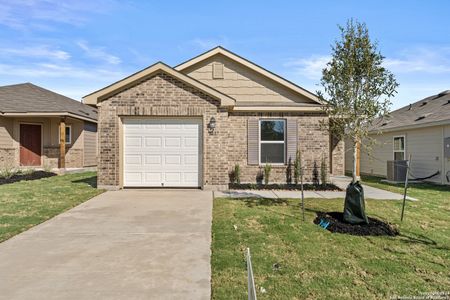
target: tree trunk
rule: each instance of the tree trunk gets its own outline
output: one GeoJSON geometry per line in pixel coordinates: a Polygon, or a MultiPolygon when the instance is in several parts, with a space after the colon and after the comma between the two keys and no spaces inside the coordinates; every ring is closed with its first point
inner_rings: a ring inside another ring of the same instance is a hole
{"type": "Polygon", "coordinates": [[[353,143],[353,163],[352,182],[354,183],[360,180],[360,174],[359,169],[360,165],[359,158],[360,160],[359,149],[360,145],[359,141],[355,139],[353,143]]]}

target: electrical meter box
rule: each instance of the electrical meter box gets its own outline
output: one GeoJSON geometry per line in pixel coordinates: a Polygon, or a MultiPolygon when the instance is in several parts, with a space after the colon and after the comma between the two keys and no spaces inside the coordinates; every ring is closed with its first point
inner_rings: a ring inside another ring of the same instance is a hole
{"type": "Polygon", "coordinates": [[[445,139],[444,137],[444,157],[446,158],[450,158],[450,137],[446,137],[445,139]]]}

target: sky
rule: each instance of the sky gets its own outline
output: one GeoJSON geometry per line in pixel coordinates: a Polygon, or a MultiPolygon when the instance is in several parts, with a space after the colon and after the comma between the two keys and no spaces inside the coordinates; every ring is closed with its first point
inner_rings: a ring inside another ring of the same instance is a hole
{"type": "Polygon", "coordinates": [[[320,0],[310,1],[195,1],[67,0],[0,0],[0,85],[30,82],[78,100],[90,93],[158,61],[174,66],[214,47],[220,45],[291,81],[313,92],[320,89],[319,83],[322,70],[330,58],[331,46],[339,36],[338,25],[344,25],[350,17],[366,23],[372,40],[378,42],[378,47],[385,59],[384,64],[396,77],[399,84],[398,93],[392,100],[395,109],[450,88],[450,1],[345,1],[320,0]]]}

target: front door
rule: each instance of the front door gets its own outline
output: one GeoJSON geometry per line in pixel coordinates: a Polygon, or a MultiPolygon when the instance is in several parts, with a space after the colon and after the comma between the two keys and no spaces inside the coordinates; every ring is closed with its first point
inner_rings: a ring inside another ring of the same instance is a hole
{"type": "Polygon", "coordinates": [[[42,145],[41,136],[41,125],[24,124],[20,124],[20,166],[41,166],[41,149],[42,145]]]}

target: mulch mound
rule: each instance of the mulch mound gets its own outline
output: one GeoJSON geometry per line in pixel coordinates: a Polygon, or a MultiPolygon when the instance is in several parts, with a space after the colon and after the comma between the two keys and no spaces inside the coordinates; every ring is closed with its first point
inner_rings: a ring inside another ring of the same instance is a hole
{"type": "MultiPolygon", "coordinates": [[[[298,184],[296,185],[294,184],[275,184],[277,183],[267,185],[263,184],[241,183],[240,184],[236,183],[229,183],[229,189],[236,190],[291,190],[300,191],[302,187],[298,184]]],[[[303,186],[304,191],[341,191],[343,190],[333,184],[329,183],[322,185],[323,184],[316,185],[308,183],[305,183],[303,186]]]]}
{"type": "Polygon", "coordinates": [[[52,177],[58,175],[52,172],[40,171],[34,171],[34,172],[26,174],[17,173],[12,176],[8,178],[0,178],[0,185],[13,183],[15,182],[24,181],[35,180],[50,177],[52,177]]]}
{"type": "Polygon", "coordinates": [[[326,229],[330,231],[330,232],[347,234],[361,236],[395,236],[399,234],[399,230],[388,223],[382,221],[374,218],[368,217],[369,224],[354,225],[347,223],[343,220],[343,212],[318,212],[317,216],[314,220],[314,224],[319,224],[325,222],[330,222],[326,229]]]}

